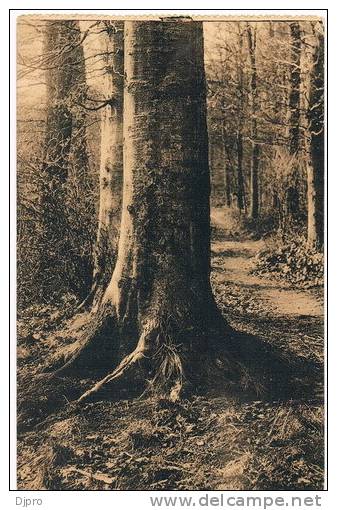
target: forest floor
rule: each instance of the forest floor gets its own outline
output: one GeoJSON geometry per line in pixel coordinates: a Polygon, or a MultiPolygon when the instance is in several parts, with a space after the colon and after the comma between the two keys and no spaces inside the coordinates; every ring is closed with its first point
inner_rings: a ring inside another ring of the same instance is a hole
{"type": "MultiPolygon", "coordinates": [[[[18,489],[83,490],[303,490],[322,490],[324,477],[323,342],[323,300],[321,292],[298,290],[279,280],[251,274],[256,254],[263,248],[264,240],[254,240],[248,233],[235,231],[229,215],[218,207],[212,210],[212,285],[217,302],[232,327],[236,330],[255,337],[276,348],[289,359],[300,361],[301,370],[290,392],[280,399],[280,393],[259,399],[234,399],[219,392],[173,403],[164,400],[105,402],[91,403],[78,407],[69,403],[36,419],[19,419],[18,436],[18,489]]],[[[19,376],[38,364],[43,348],[19,338],[19,376]]],[[[43,330],[36,343],[47,343],[43,330]]],[[[19,396],[24,390],[19,384],[19,396]]]]}

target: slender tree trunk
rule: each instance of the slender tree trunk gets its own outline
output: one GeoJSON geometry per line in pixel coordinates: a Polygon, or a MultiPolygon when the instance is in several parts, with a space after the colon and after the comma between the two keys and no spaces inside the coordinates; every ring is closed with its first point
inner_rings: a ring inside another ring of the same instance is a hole
{"type": "Polygon", "coordinates": [[[225,194],[226,206],[229,207],[231,206],[231,192],[230,177],[229,173],[230,171],[228,163],[225,160],[224,169],[224,182],[225,194]]]}
{"type": "Polygon", "coordinates": [[[124,22],[104,22],[105,28],[103,35],[104,86],[105,100],[110,101],[101,111],[101,147],[99,180],[100,184],[98,229],[94,253],[93,281],[90,293],[80,308],[99,302],[110,279],[116,258],[121,212],[123,172],[123,95],[124,73],[124,22]]]}
{"type": "MultiPolygon", "coordinates": [[[[287,117],[289,145],[289,151],[291,155],[298,155],[300,148],[300,127],[301,113],[300,97],[301,75],[301,36],[299,23],[295,22],[290,24],[290,31],[291,35],[290,39],[291,45],[290,58],[291,62],[290,67],[290,87],[288,103],[289,104],[287,117]]],[[[285,210],[287,219],[294,220],[298,216],[299,208],[298,175],[298,166],[296,162],[293,171],[289,177],[289,181],[287,184],[285,210]]]]}
{"type": "Polygon", "coordinates": [[[251,159],[250,182],[250,207],[249,216],[254,219],[258,218],[259,210],[259,179],[258,175],[260,150],[259,146],[256,142],[257,134],[257,120],[256,122],[257,104],[256,100],[257,94],[257,79],[256,56],[256,27],[253,32],[251,25],[247,24],[247,35],[249,52],[251,69],[250,94],[251,108],[251,148],[252,154],[251,159]]]}
{"type": "Polygon", "coordinates": [[[243,167],[243,139],[241,129],[237,135],[237,202],[240,212],[244,210],[246,213],[245,196],[244,188],[243,167]]]}
{"type": "Polygon", "coordinates": [[[301,48],[300,27],[299,23],[295,22],[290,24],[291,38],[291,50],[290,81],[289,104],[289,145],[290,153],[293,154],[297,153],[299,149],[300,129],[300,96],[301,74],[301,48]]]}
{"type": "Polygon", "coordinates": [[[80,361],[91,364],[98,352],[105,363],[117,367],[94,387],[83,395],[81,400],[88,398],[108,383],[133,387],[137,392],[144,389],[146,379],[150,380],[150,388],[176,399],[186,384],[198,384],[215,369],[218,362],[223,367],[221,356],[224,335],[230,331],[215,304],[210,285],[210,219],[209,200],[210,188],[209,175],[202,23],[189,21],[161,22],[131,21],[125,23],[124,168],[122,217],[117,262],[109,285],[94,317],[92,316],[85,338],[73,349],[66,367],[80,361]],[[114,361],[105,353],[104,342],[114,356],[114,361]]]}
{"type": "Polygon", "coordinates": [[[226,206],[229,207],[231,206],[231,191],[230,170],[230,162],[229,164],[230,158],[227,150],[226,135],[225,130],[223,125],[222,130],[223,149],[224,173],[224,191],[226,206]]]}
{"type": "Polygon", "coordinates": [[[244,210],[246,213],[246,206],[244,186],[243,167],[243,122],[244,100],[244,93],[243,89],[244,85],[243,74],[243,33],[239,24],[239,32],[238,36],[239,50],[238,77],[238,92],[240,100],[240,107],[238,127],[237,138],[236,142],[237,148],[237,202],[238,208],[240,212],[244,210]]]}
{"type": "Polygon", "coordinates": [[[66,186],[69,170],[69,156],[72,142],[73,124],[73,117],[71,109],[71,94],[85,78],[83,74],[83,50],[81,46],[81,35],[77,21],[54,21],[46,21],[44,53],[44,66],[46,70],[46,89],[47,111],[44,158],[41,175],[42,186],[40,195],[42,214],[41,237],[41,250],[43,254],[40,271],[40,283],[43,295],[50,298],[57,292],[68,290],[63,283],[69,281],[69,268],[71,253],[71,248],[69,240],[69,224],[66,212],[66,186]]]}
{"type": "Polygon", "coordinates": [[[213,185],[211,188],[211,194],[212,200],[215,196],[216,198],[217,190],[217,185],[216,187],[217,179],[217,173],[216,169],[217,165],[216,150],[216,146],[215,141],[210,141],[209,146],[209,158],[210,174],[210,178],[213,185]]]}
{"type": "Polygon", "coordinates": [[[258,176],[259,162],[259,157],[260,153],[259,146],[253,142],[252,145],[252,150],[251,173],[250,177],[251,181],[250,193],[251,191],[250,202],[250,211],[249,216],[254,219],[257,219],[259,214],[259,180],[258,176]]]}
{"type": "Polygon", "coordinates": [[[317,45],[313,57],[313,65],[311,77],[308,117],[309,133],[309,150],[307,170],[307,187],[308,209],[307,243],[310,248],[322,249],[324,241],[324,37],[323,33],[317,33],[317,45]]]}

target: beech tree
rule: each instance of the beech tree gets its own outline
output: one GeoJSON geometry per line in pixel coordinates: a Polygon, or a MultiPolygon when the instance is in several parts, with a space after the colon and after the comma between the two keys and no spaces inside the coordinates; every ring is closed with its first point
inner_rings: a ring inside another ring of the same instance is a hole
{"type": "Polygon", "coordinates": [[[192,384],[199,384],[221,367],[221,373],[230,373],[234,367],[224,349],[224,338],[230,331],[215,303],[210,284],[210,223],[209,196],[210,192],[206,114],[206,94],[203,58],[203,38],[202,23],[187,20],[165,22],[139,21],[125,21],[124,46],[125,74],[123,130],[124,134],[124,171],[121,228],[116,265],[104,294],[81,319],[76,342],[65,349],[59,362],[65,363],[55,373],[62,373],[70,367],[103,366],[110,369],[108,375],[85,393],[80,400],[87,399],[108,383],[119,389],[124,387],[137,392],[152,389],[173,399],[178,398],[182,390],[192,384]]]}
{"type": "Polygon", "coordinates": [[[299,150],[300,126],[300,95],[301,73],[301,40],[300,25],[298,22],[290,23],[290,30],[291,36],[290,40],[291,44],[290,51],[290,81],[289,104],[289,145],[290,153],[293,154],[299,150]]]}
{"type": "Polygon", "coordinates": [[[98,106],[90,108],[97,110],[101,110],[101,133],[100,156],[99,185],[99,212],[97,236],[94,251],[94,256],[92,286],[88,296],[80,307],[90,306],[93,301],[99,300],[110,278],[116,258],[118,234],[120,224],[123,170],[123,95],[124,73],[124,55],[123,22],[111,21],[105,21],[100,36],[102,41],[103,65],[103,88],[105,96],[98,106]]]}
{"type": "Polygon", "coordinates": [[[224,127],[222,127],[223,154],[224,176],[224,180],[225,202],[228,208],[230,207],[232,202],[231,195],[231,176],[233,173],[233,166],[231,160],[231,155],[230,151],[226,137],[224,127]]]}
{"type": "Polygon", "coordinates": [[[309,247],[321,249],[324,241],[324,39],[323,28],[321,24],[317,24],[315,28],[316,42],[312,58],[312,69],[310,79],[310,95],[307,115],[308,119],[309,139],[308,149],[307,180],[308,205],[307,242],[309,247]]]}
{"type": "MultiPolygon", "coordinates": [[[[289,139],[288,145],[290,156],[294,156],[294,163],[298,157],[299,159],[300,143],[301,113],[301,44],[301,28],[299,22],[290,23],[290,51],[289,80],[289,93],[287,117],[287,132],[289,139]]],[[[293,165],[293,168],[287,178],[286,187],[286,197],[285,210],[287,220],[291,219],[295,219],[298,214],[299,206],[299,193],[298,189],[299,179],[298,163],[293,165]]]]}
{"type": "MultiPolygon", "coordinates": [[[[41,68],[45,70],[46,88],[46,122],[43,161],[41,171],[40,207],[41,211],[41,246],[44,246],[39,277],[44,296],[50,296],[61,288],[79,291],[77,283],[71,279],[70,267],[73,263],[72,226],[68,220],[67,180],[71,170],[81,188],[84,181],[83,176],[87,171],[88,162],[86,150],[85,127],[85,116],[83,111],[74,109],[74,98],[80,102],[85,94],[85,72],[81,33],[78,22],[65,20],[59,21],[46,21],[44,50],[41,60],[41,68]]],[[[87,266],[83,266],[81,257],[77,257],[76,261],[82,274],[87,272],[87,266]]]]}
{"type": "Polygon", "coordinates": [[[249,53],[251,73],[250,82],[251,121],[251,149],[252,153],[251,157],[250,180],[250,209],[249,214],[251,218],[255,219],[258,217],[259,207],[259,181],[258,177],[259,159],[260,152],[258,143],[256,143],[257,133],[257,123],[256,119],[257,109],[257,75],[256,52],[256,44],[257,40],[256,27],[252,27],[248,22],[246,29],[249,53]]]}
{"type": "Polygon", "coordinates": [[[243,43],[244,33],[239,23],[238,28],[238,39],[239,51],[237,69],[237,93],[239,97],[239,111],[240,109],[238,124],[236,141],[237,149],[237,204],[240,211],[246,211],[246,205],[244,184],[243,167],[243,136],[244,116],[243,116],[245,100],[244,93],[244,78],[242,66],[243,54],[243,43]]]}

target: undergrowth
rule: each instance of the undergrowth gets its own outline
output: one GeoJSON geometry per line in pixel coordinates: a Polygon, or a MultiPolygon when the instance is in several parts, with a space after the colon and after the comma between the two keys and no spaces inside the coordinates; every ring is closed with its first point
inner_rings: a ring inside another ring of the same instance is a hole
{"type": "Polygon", "coordinates": [[[324,256],[322,252],[307,248],[304,236],[299,235],[279,236],[275,235],[267,241],[267,248],[257,254],[255,261],[256,261],[253,273],[262,275],[270,273],[274,276],[285,280],[301,288],[310,288],[322,286],[324,282],[324,256]]]}
{"type": "MultiPolygon", "coordinates": [[[[283,399],[270,396],[263,400],[257,397],[239,400],[220,391],[172,403],[164,399],[100,401],[79,406],[73,401],[93,382],[83,373],[31,386],[32,378],[38,373],[46,358],[58,349],[59,338],[52,335],[52,326],[71,314],[76,302],[69,296],[54,307],[33,306],[21,314],[19,322],[18,363],[18,488],[28,490],[44,489],[49,490],[319,490],[323,488],[324,472],[324,413],[321,393],[323,357],[322,325],[319,317],[277,317],[258,300],[252,289],[238,283],[226,281],[225,253],[214,249],[212,284],[218,305],[235,330],[259,336],[267,345],[276,346],[289,358],[302,361],[307,373],[307,381],[302,381],[299,372],[294,381],[297,391],[283,399]],[[304,382],[310,391],[305,394],[301,389],[304,382]]],[[[213,232],[213,242],[217,243],[229,233],[219,230],[213,232]]],[[[243,345],[243,357],[247,354],[247,343],[243,345]]]]}

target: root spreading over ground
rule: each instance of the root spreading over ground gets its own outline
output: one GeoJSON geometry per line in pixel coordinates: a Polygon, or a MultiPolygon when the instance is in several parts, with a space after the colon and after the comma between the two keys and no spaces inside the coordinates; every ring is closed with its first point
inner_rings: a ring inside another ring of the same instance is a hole
{"type": "Polygon", "coordinates": [[[162,348],[148,353],[145,334],[118,366],[112,366],[112,352],[105,368],[98,364],[95,370],[69,363],[71,370],[62,372],[52,379],[46,375],[37,377],[42,367],[56,361],[60,364],[71,360],[78,349],[82,349],[81,334],[87,321],[77,321],[79,340],[75,345],[71,337],[50,334],[50,316],[58,310],[33,310],[19,321],[18,422],[18,485],[19,489],[82,490],[168,489],[231,490],[317,490],[322,488],[324,464],[323,409],[323,315],[321,302],[312,294],[286,286],[281,281],[250,275],[251,264],[262,242],[228,236],[225,225],[218,221],[213,233],[212,254],[212,286],[218,306],[234,330],[241,333],[227,337],[225,357],[214,351],[211,357],[200,356],[199,366],[209,384],[196,384],[192,391],[200,395],[187,398],[181,390],[187,379],[192,380],[183,353],[167,341],[162,344],[162,348]],[[135,393],[136,398],[129,400],[130,381],[142,383],[135,393]],[[118,388],[118,399],[111,401],[111,383],[117,389],[117,381],[124,381],[118,388]],[[288,307],[289,297],[301,306],[288,307]],[[160,398],[154,388],[161,389],[166,398],[160,398]],[[168,388],[165,381],[175,381],[168,388]]]}

